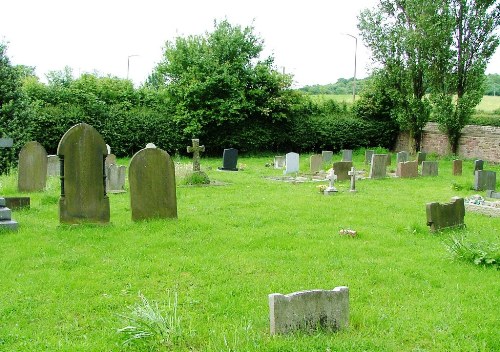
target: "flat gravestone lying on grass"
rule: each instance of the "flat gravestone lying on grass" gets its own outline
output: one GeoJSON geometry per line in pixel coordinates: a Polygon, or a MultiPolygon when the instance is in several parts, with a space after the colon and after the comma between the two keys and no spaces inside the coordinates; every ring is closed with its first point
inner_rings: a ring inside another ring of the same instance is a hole
{"type": "Polygon", "coordinates": [[[35,141],[30,141],[23,146],[19,154],[18,175],[18,190],[21,192],[33,192],[42,191],[45,189],[47,177],[47,154],[44,147],[39,143],[35,141]]]}
{"type": "Polygon", "coordinates": [[[437,202],[427,203],[426,208],[427,224],[432,232],[438,231],[445,228],[456,227],[463,227],[464,225],[465,207],[463,198],[453,197],[451,202],[442,204],[437,202]]]}
{"type": "Polygon", "coordinates": [[[496,172],[492,171],[483,170],[479,170],[475,172],[474,185],[474,189],[477,190],[491,190],[495,191],[496,189],[496,172]]]}
{"type": "Polygon", "coordinates": [[[175,169],[174,164],[169,154],[164,150],[157,148],[145,148],[136,153],[131,159],[129,169],[129,178],[130,196],[132,215],[132,220],[136,221],[154,218],[177,218],[176,184],[175,183],[175,169]]]}
{"type": "Polygon", "coordinates": [[[80,123],[69,129],[63,136],[58,145],[57,153],[61,161],[61,195],[59,203],[60,215],[60,222],[69,224],[80,223],[108,223],[110,218],[109,199],[106,194],[105,187],[105,179],[104,160],[107,154],[106,143],[96,129],[86,123],[80,123]]]}
{"type": "Polygon", "coordinates": [[[313,290],[297,292],[285,295],[277,293],[269,295],[270,321],[270,335],[291,333],[298,330],[309,331],[313,331],[319,328],[336,331],[347,327],[349,320],[349,287],[341,286],[330,290],[313,290]]]}

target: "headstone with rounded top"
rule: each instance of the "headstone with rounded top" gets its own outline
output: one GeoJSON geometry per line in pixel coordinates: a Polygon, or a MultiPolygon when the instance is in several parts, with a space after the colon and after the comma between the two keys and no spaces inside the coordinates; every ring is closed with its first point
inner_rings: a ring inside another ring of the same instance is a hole
{"type": "Polygon", "coordinates": [[[175,172],[174,164],[169,154],[165,151],[159,148],[145,148],[136,153],[131,159],[129,167],[129,180],[130,196],[132,215],[132,220],[137,221],[156,218],[177,218],[177,204],[176,195],[175,172]]]}
{"type": "Polygon", "coordinates": [[[61,162],[61,194],[59,205],[61,223],[75,224],[80,223],[108,223],[110,218],[109,198],[107,196],[105,188],[105,179],[104,160],[107,154],[106,145],[102,137],[95,128],[85,123],[81,123],[72,127],[64,134],[59,143],[57,153],[61,162]]]}
{"type": "Polygon", "coordinates": [[[473,173],[475,176],[475,172],[479,170],[483,170],[484,166],[484,161],[480,159],[478,159],[474,161],[474,166],[473,173]]]}
{"type": "Polygon", "coordinates": [[[30,141],[24,145],[19,154],[18,177],[18,190],[21,192],[33,192],[42,191],[45,189],[47,177],[47,154],[43,146],[39,143],[35,141],[30,141]]]}
{"type": "Polygon", "coordinates": [[[146,148],[156,148],[156,145],[153,143],[147,143],[145,147],[146,148]]]}

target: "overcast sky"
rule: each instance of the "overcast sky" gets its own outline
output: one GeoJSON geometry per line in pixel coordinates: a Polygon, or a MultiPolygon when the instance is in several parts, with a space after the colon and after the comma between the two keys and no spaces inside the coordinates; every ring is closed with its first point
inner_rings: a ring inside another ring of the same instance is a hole
{"type": "MultiPolygon", "coordinates": [[[[178,0],[174,1],[136,0],[10,0],[1,4],[0,40],[8,43],[7,55],[13,63],[36,67],[36,73],[44,82],[46,72],[63,69],[66,65],[72,68],[75,76],[85,72],[97,72],[125,78],[129,76],[137,85],[143,82],[157,63],[161,60],[164,43],[177,37],[212,32],[214,20],[228,19],[231,24],[245,26],[253,25],[256,33],[264,40],[264,56],[273,55],[278,68],[294,75],[295,87],[314,84],[324,84],[336,82],[338,78],[353,77],[354,65],[355,40],[345,34],[357,35],[357,16],[362,9],[374,7],[378,0],[318,0],[307,2],[282,2],[267,0],[238,1],[234,0],[178,0]]],[[[357,78],[365,77],[370,60],[369,52],[358,37],[357,66],[357,78]]],[[[498,49],[488,68],[487,73],[500,73],[500,53],[498,49]]]]}

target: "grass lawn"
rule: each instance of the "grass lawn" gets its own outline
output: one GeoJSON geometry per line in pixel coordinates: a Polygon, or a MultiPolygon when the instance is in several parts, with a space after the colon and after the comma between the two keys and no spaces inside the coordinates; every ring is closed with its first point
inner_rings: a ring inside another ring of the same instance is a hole
{"type": "MultiPolygon", "coordinates": [[[[317,191],[318,182],[295,184],[269,180],[264,177],[282,175],[282,171],[264,167],[271,157],[240,158],[246,169],[238,172],[218,172],[222,159],[202,158],[202,165],[212,180],[224,182],[223,186],[197,187],[179,185],[177,189],[179,219],[132,223],[128,193],[110,195],[111,221],[110,225],[60,226],[58,219],[59,180],[51,178],[47,191],[31,194],[31,209],[12,212],[20,226],[18,232],[0,232],[0,351],[391,351],[500,351],[500,271],[452,259],[445,245],[454,236],[463,236],[470,240],[500,243],[500,219],[466,212],[466,229],[430,234],[426,223],[425,204],[432,201],[447,202],[451,197],[472,195],[472,161],[464,161],[463,177],[452,177],[452,161],[440,160],[438,178],[358,180],[356,194],[350,193],[348,181],[336,183],[339,194],[324,196],[317,191]],[[338,333],[319,332],[270,337],[268,295],[311,289],[331,289],[342,284],[350,288],[350,327],[338,333]],[[168,343],[160,344],[158,339],[141,339],[124,346],[124,336],[116,331],[131,323],[121,315],[131,315],[131,307],[141,304],[140,294],[167,315],[175,305],[177,318],[168,343]],[[355,238],[340,236],[339,229],[355,229],[359,234],[355,238]]],[[[0,177],[2,195],[17,195],[15,175],[0,177]]],[[[362,153],[355,153],[355,167],[365,169],[362,153]]],[[[307,171],[308,155],[301,155],[301,171],[307,171]]],[[[500,171],[500,167],[486,163],[485,169],[500,171]]]]}

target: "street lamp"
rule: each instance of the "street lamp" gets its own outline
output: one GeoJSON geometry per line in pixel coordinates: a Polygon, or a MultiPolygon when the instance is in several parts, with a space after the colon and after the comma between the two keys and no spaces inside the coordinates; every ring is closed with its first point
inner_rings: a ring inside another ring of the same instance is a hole
{"type": "Polygon", "coordinates": [[[130,62],[130,58],[133,57],[140,56],[136,54],[132,54],[134,55],[129,55],[127,59],[127,81],[129,78],[129,74],[130,62]]]}
{"type": "Polygon", "coordinates": [[[354,64],[354,68],[353,87],[353,102],[355,101],[356,91],[356,77],[357,59],[357,37],[353,35],[345,33],[344,34],[351,37],[355,39],[355,47],[354,64]]]}

